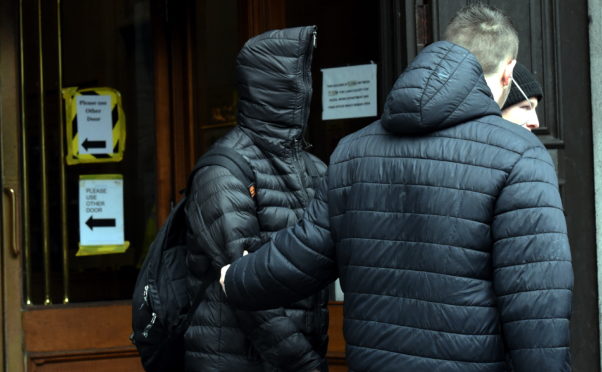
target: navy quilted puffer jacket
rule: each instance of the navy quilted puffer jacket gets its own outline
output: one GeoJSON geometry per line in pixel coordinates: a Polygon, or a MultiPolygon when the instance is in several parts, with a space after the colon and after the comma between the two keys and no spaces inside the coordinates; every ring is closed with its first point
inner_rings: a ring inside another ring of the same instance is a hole
{"type": "MultiPolygon", "coordinates": [[[[246,158],[255,175],[256,197],[252,200],[246,187],[225,168],[217,166],[203,167],[195,176],[186,210],[191,236],[198,244],[191,247],[188,256],[191,287],[198,287],[209,267],[218,268],[242,255],[243,250],[254,251],[260,241],[267,241],[272,233],[298,222],[315,193],[314,187],[327,168],[319,159],[303,152],[302,136],[307,124],[311,95],[311,63],[315,26],[267,32],[248,41],[237,57],[237,73],[239,98],[238,125],[218,141],[216,145],[230,147],[246,158]],[[307,168],[305,157],[309,155],[318,172],[314,180],[307,168]]],[[[196,311],[185,337],[187,371],[211,372],[308,371],[325,367],[328,322],[327,305],[328,294],[325,290],[279,308],[256,312],[239,311],[229,305],[216,280],[207,288],[205,296],[196,311]]]]}
{"type": "Polygon", "coordinates": [[[424,49],[397,81],[386,102],[382,119],[343,139],[333,153],[325,181],[300,224],[276,234],[262,249],[232,264],[225,279],[229,300],[239,306],[267,306],[311,293],[339,276],[345,293],[344,332],[347,345],[347,361],[352,371],[482,371],[570,371],[569,330],[573,274],[565,221],[553,162],[541,142],[530,132],[501,118],[476,58],[465,49],[449,42],[437,42],[424,49]]]}

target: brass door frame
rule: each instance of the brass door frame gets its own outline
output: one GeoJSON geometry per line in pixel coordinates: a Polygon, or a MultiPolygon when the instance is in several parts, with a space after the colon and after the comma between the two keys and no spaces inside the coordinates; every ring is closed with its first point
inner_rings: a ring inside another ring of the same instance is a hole
{"type": "Polygon", "coordinates": [[[1,53],[0,66],[0,163],[2,198],[0,203],[2,227],[1,233],[2,243],[0,277],[2,311],[0,315],[2,330],[0,362],[4,371],[24,372],[21,310],[22,306],[21,231],[22,227],[21,216],[22,207],[21,203],[20,134],[20,113],[19,44],[19,26],[18,21],[19,1],[2,1],[0,5],[0,47],[1,53]]]}

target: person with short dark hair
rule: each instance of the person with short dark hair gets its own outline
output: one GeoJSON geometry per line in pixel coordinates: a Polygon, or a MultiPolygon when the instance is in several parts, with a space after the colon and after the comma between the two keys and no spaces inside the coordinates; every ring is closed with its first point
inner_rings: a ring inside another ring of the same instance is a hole
{"type": "Polygon", "coordinates": [[[463,8],[451,22],[446,33],[448,40],[434,43],[423,49],[397,80],[386,101],[382,118],[341,140],[331,156],[326,178],[302,220],[292,227],[277,233],[262,248],[222,268],[222,284],[230,302],[245,308],[268,307],[308,295],[339,277],[344,295],[344,329],[347,363],[352,371],[473,372],[512,371],[570,371],[569,337],[573,273],[565,220],[554,165],[545,147],[533,134],[502,118],[500,109],[509,90],[518,44],[515,28],[500,10],[478,3],[463,8]],[[494,61],[488,61],[489,51],[496,51],[494,61]]]}
{"type": "Polygon", "coordinates": [[[543,91],[541,86],[532,73],[521,63],[517,63],[513,71],[512,85],[507,99],[502,108],[502,117],[505,119],[520,125],[530,131],[539,127],[539,119],[536,110],[539,103],[543,98],[543,91]]]}

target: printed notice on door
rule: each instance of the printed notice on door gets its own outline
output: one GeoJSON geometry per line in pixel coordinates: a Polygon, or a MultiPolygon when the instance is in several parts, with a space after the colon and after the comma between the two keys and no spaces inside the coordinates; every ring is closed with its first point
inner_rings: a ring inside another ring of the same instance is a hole
{"type": "Polygon", "coordinates": [[[108,95],[80,95],[76,97],[77,113],[77,130],[79,134],[79,154],[104,154],[112,152],[113,144],[113,139],[111,107],[111,97],[108,95]]]}
{"type": "Polygon", "coordinates": [[[79,210],[80,248],[79,255],[114,253],[121,253],[127,249],[129,242],[124,241],[123,176],[116,174],[98,174],[96,175],[80,175],[79,184],[79,210]]]}
{"type": "Polygon", "coordinates": [[[67,152],[65,159],[68,165],[105,162],[117,162],[123,159],[125,149],[126,131],[126,118],[123,110],[120,92],[110,87],[92,87],[79,89],[78,87],[67,87],[62,89],[62,94],[65,106],[64,124],[66,128],[65,134],[67,143],[67,152]]]}
{"type": "Polygon", "coordinates": [[[322,120],[328,120],[350,118],[372,117],[377,115],[377,68],[375,64],[353,66],[323,69],[322,103],[323,105],[322,120]]]}

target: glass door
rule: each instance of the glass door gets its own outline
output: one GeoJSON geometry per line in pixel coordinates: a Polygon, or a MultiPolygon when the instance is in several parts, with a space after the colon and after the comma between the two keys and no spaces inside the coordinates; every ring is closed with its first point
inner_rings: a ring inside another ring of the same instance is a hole
{"type": "Polygon", "coordinates": [[[22,227],[18,261],[21,297],[23,343],[28,371],[85,370],[137,371],[142,369],[135,349],[128,339],[130,331],[130,299],[140,264],[149,242],[156,233],[157,168],[156,149],[154,42],[151,2],[147,0],[92,0],[83,2],[72,0],[24,0],[14,2],[19,50],[15,77],[21,84],[16,88],[20,118],[14,125],[18,133],[13,144],[21,149],[20,159],[7,167],[18,174],[18,184],[15,188],[21,212],[17,220],[22,227]]]}

